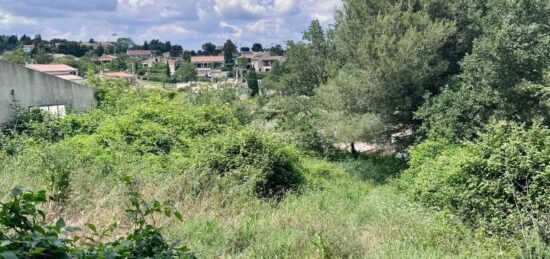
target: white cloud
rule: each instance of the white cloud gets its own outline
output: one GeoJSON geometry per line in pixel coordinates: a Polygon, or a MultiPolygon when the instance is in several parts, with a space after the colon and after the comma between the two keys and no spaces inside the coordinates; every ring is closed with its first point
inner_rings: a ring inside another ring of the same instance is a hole
{"type": "Polygon", "coordinates": [[[33,19],[20,16],[16,16],[4,11],[0,10],[0,28],[5,28],[9,29],[13,26],[32,26],[37,24],[37,22],[33,19]]]}
{"type": "Polygon", "coordinates": [[[169,40],[173,43],[181,44],[186,48],[199,48],[202,43],[210,41],[220,45],[228,38],[245,46],[258,41],[266,45],[283,43],[287,40],[300,40],[302,32],[306,30],[312,19],[319,19],[324,27],[333,22],[333,11],[342,4],[342,0],[85,0],[49,0],[53,3],[42,0],[0,0],[0,33],[33,35],[40,32],[45,38],[58,37],[65,37],[69,39],[86,41],[91,38],[98,40],[112,40],[111,34],[115,32],[121,37],[129,37],[138,42],[154,39],[169,40]],[[67,8],[58,9],[63,6],[67,8]]]}
{"type": "Polygon", "coordinates": [[[180,25],[176,24],[163,24],[165,25],[155,26],[148,29],[144,32],[140,33],[136,40],[142,41],[154,39],[170,40],[177,39],[185,40],[187,38],[192,37],[195,33],[187,29],[180,25]]]}

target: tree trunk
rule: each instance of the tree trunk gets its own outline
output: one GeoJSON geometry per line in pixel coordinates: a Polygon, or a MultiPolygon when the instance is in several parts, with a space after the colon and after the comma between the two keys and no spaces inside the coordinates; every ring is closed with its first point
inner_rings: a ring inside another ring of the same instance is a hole
{"type": "Polygon", "coordinates": [[[351,152],[354,157],[357,157],[358,155],[358,153],[355,147],[355,143],[353,142],[351,142],[350,146],[351,148],[351,152]]]}

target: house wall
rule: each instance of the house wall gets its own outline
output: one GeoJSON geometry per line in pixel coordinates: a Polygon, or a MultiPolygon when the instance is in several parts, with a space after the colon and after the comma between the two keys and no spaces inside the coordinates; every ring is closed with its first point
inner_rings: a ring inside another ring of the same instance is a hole
{"type": "Polygon", "coordinates": [[[93,89],[88,87],[65,80],[18,65],[0,61],[0,122],[5,122],[9,120],[12,112],[11,105],[15,99],[20,106],[24,108],[39,106],[54,105],[65,105],[71,110],[78,112],[83,112],[96,106],[96,102],[93,89]]]}

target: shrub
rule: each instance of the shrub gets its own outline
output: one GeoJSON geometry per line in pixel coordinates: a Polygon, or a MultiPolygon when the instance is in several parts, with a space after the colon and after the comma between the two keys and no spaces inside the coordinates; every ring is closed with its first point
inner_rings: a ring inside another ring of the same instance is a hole
{"type": "Polygon", "coordinates": [[[426,142],[413,149],[410,169],[406,171],[403,181],[409,181],[404,183],[418,199],[442,209],[448,209],[458,215],[471,226],[484,229],[487,233],[504,236],[536,231],[547,240],[550,240],[549,222],[550,202],[550,130],[537,123],[530,127],[513,123],[499,122],[487,127],[477,143],[469,143],[462,146],[448,146],[444,148],[442,143],[426,142]]]}
{"type": "Polygon", "coordinates": [[[243,130],[236,132],[231,132],[224,135],[211,139],[208,144],[197,146],[201,150],[196,151],[196,155],[195,159],[196,163],[209,173],[209,177],[217,176],[228,179],[230,184],[237,186],[244,184],[249,187],[253,192],[262,197],[273,197],[281,195],[290,190],[296,190],[299,185],[303,183],[303,177],[301,173],[301,166],[296,151],[291,148],[279,145],[261,133],[248,130],[243,130]]]}
{"type": "Polygon", "coordinates": [[[14,188],[11,193],[12,200],[4,203],[0,203],[1,207],[0,212],[0,257],[5,258],[69,258],[71,240],[61,237],[62,230],[68,230],[65,225],[63,220],[59,220],[55,225],[46,225],[46,214],[37,208],[35,204],[47,202],[46,192],[42,191],[36,193],[30,192],[25,192],[18,188],[14,188]]]}

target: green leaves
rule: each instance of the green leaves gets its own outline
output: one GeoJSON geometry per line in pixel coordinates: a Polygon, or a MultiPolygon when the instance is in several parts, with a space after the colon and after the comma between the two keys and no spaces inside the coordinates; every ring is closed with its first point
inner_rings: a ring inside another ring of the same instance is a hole
{"type": "MultiPolygon", "coordinates": [[[[60,258],[80,257],[87,258],[127,258],[132,256],[138,258],[195,258],[187,247],[165,241],[159,228],[147,222],[154,221],[153,214],[160,214],[170,217],[174,215],[179,221],[183,221],[182,214],[162,205],[157,201],[145,202],[139,193],[133,192],[128,193],[131,206],[127,211],[130,219],[134,225],[133,233],[112,242],[102,243],[103,238],[113,233],[118,227],[117,223],[112,224],[103,231],[99,231],[94,224],[86,224],[93,236],[84,238],[82,243],[77,243],[83,239],[77,235],[69,239],[61,237],[61,233],[80,231],[80,228],[68,227],[62,218],[58,219],[54,225],[48,225],[45,221],[45,213],[37,208],[36,204],[45,202],[46,193],[42,191],[34,193],[15,187],[12,191],[12,201],[1,203],[2,207],[0,211],[0,258],[33,258],[37,257],[60,258]]],[[[132,185],[134,180],[127,178],[123,179],[132,185]]]]}

